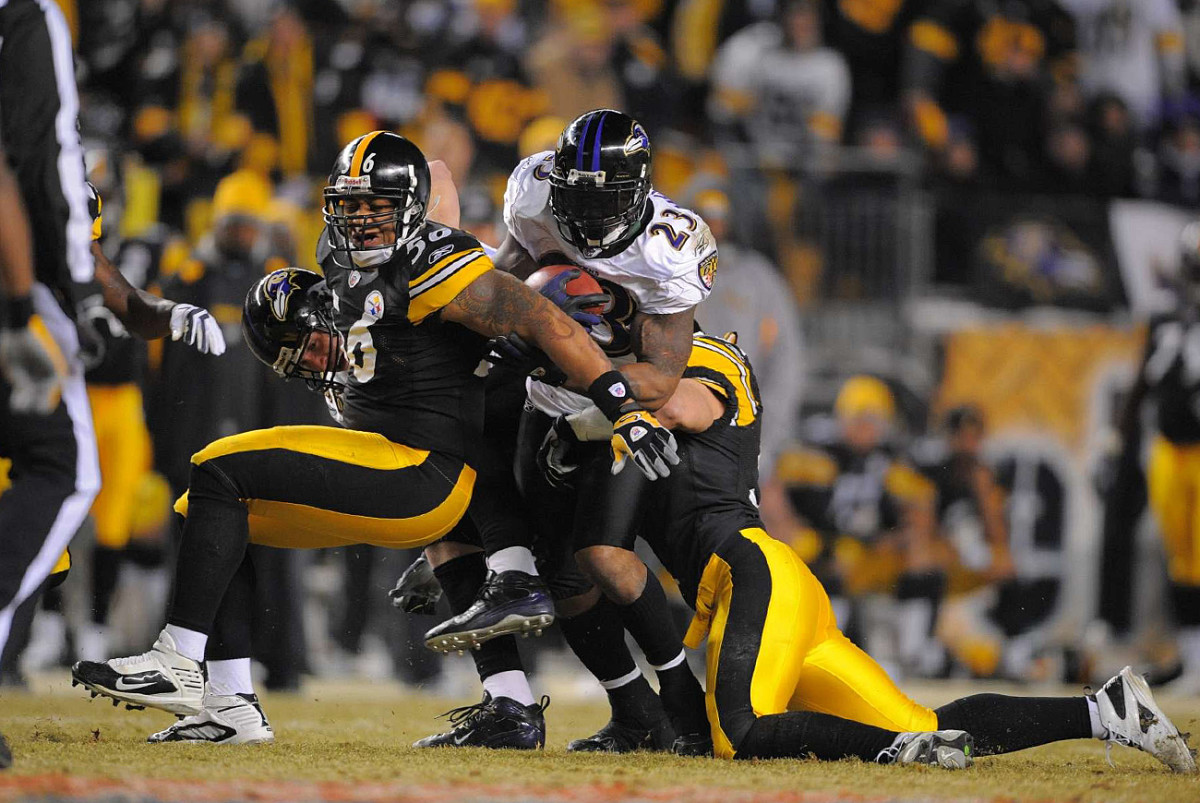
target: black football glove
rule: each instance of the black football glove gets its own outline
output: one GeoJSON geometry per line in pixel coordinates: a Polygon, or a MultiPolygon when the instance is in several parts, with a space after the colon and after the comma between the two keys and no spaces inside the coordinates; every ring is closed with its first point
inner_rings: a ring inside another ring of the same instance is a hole
{"type": "Polygon", "coordinates": [[[680,464],[676,441],[672,433],[662,425],[651,412],[644,409],[634,399],[628,383],[619,371],[613,370],[602,375],[593,382],[588,392],[589,397],[613,424],[612,449],[614,461],[611,473],[618,474],[630,457],[648,479],[653,480],[670,476],[670,466],[680,464]]]}
{"type": "Polygon", "coordinates": [[[387,592],[393,606],[408,613],[425,614],[436,614],[436,607],[443,594],[443,590],[426,558],[422,554],[402,573],[393,589],[387,592]]]}
{"type": "Polygon", "coordinates": [[[532,377],[536,380],[552,386],[561,386],[567,379],[566,374],[554,364],[543,351],[529,344],[515,332],[505,336],[500,336],[489,341],[489,352],[484,359],[495,367],[532,377]]]}
{"type": "Polygon", "coordinates": [[[557,416],[548,431],[536,456],[537,465],[549,484],[554,487],[565,487],[570,484],[571,474],[578,469],[578,465],[574,460],[573,449],[579,442],[573,429],[565,416],[557,416]]]}

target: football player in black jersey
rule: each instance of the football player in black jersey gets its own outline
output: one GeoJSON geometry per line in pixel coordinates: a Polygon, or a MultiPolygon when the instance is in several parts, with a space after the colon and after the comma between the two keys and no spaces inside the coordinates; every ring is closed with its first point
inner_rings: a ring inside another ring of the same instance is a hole
{"type": "MultiPolygon", "coordinates": [[[[651,492],[621,499],[597,526],[634,526],[680,584],[681,593],[696,612],[685,642],[697,648],[707,635],[707,707],[716,757],[745,759],[812,756],[821,759],[857,758],[882,763],[930,763],[953,769],[970,764],[972,756],[1009,752],[1064,739],[1099,738],[1144,750],[1178,772],[1196,772],[1196,764],[1183,738],[1155,703],[1144,680],[1126,668],[1093,696],[1054,698],[1031,698],[984,694],[969,696],[932,710],[907,698],[874,660],[840,633],[825,590],[793,550],[765,532],[754,501],[762,406],[751,364],[732,340],[697,333],[684,376],[671,400],[659,410],[660,421],[678,434],[681,463],[651,492]]],[[[585,662],[597,677],[627,649],[621,631],[597,627],[585,662]]],[[[638,746],[647,733],[615,719],[593,739],[601,749],[638,746]]],[[[574,445],[548,444],[558,455],[559,476],[571,481],[570,472],[561,473],[574,445]]],[[[554,430],[569,441],[570,427],[554,430]]]]}
{"type": "Polygon", "coordinates": [[[1184,674],[1174,682],[1182,694],[1200,693],[1200,501],[1196,498],[1200,485],[1200,280],[1200,223],[1191,223],[1179,235],[1180,270],[1175,289],[1175,308],[1151,318],[1143,360],[1122,416],[1119,433],[1127,449],[1140,443],[1142,401],[1151,399],[1156,413],[1157,432],[1150,447],[1146,476],[1148,503],[1158,523],[1167,556],[1171,600],[1178,628],[1179,655],[1184,674]]]}
{"type": "MultiPolygon", "coordinates": [[[[244,317],[245,336],[281,376],[299,375],[330,391],[342,429],[309,426],[279,427],[219,439],[193,457],[189,489],[175,506],[185,520],[169,622],[150,651],[127,658],[76,664],[72,676],[93,691],[134,706],[152,706],[190,717],[154,740],[269,741],[274,737],[248,687],[248,637],[213,630],[223,608],[245,611],[254,567],[244,559],[248,542],[284,547],[315,547],[364,542],[393,547],[425,546],[446,534],[469,513],[475,486],[488,484],[486,473],[477,471],[483,388],[475,372],[487,338],[516,333],[546,353],[613,423],[612,451],[618,467],[630,461],[653,476],[666,476],[675,460],[673,437],[636,402],[629,384],[582,328],[550,302],[508,274],[496,270],[478,242],[467,233],[427,221],[431,172],[421,150],[401,136],[378,130],[353,140],[338,154],[325,193],[326,235],[321,257],[333,315],[324,319],[318,305],[303,305],[306,337],[278,349],[257,330],[264,309],[279,323],[293,325],[291,300],[303,291],[303,272],[288,268],[270,274],[252,288],[244,317]],[[209,690],[202,664],[206,659],[239,667],[221,688],[209,690]],[[325,365],[318,374],[300,366],[306,352],[325,340],[325,365]],[[345,357],[331,360],[330,349],[345,357]]],[[[501,613],[490,635],[543,626],[551,621],[543,595],[496,595],[483,600],[501,613]]]]}

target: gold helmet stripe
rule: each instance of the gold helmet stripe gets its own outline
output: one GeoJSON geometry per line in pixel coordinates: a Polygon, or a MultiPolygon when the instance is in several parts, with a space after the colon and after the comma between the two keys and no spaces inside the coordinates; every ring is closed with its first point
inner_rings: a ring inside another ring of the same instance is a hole
{"type": "Polygon", "coordinates": [[[361,174],[361,167],[364,160],[367,148],[373,139],[378,135],[386,132],[380,130],[376,130],[365,135],[361,138],[352,158],[349,173],[349,177],[359,177],[361,174]]]}

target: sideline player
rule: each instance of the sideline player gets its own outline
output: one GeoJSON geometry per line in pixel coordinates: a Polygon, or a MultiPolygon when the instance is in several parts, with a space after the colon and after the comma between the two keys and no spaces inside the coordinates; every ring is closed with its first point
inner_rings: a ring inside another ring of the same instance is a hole
{"type": "MultiPolygon", "coordinates": [[[[206,311],[136,293],[104,259],[98,262],[89,244],[91,228],[83,156],[78,130],[79,105],[69,30],[56,4],[31,0],[8,0],[0,4],[0,220],[0,288],[3,292],[3,319],[0,335],[0,455],[13,459],[13,485],[0,500],[0,641],[2,654],[16,609],[43,584],[86,515],[100,483],[95,442],[73,316],[73,283],[99,278],[104,288],[104,301],[131,331],[148,338],[170,335],[219,354],[224,343],[206,311]]],[[[0,738],[0,769],[11,761],[0,738]]]]}
{"type": "MultiPolygon", "coordinates": [[[[718,250],[704,220],[651,189],[652,148],[648,135],[635,119],[609,108],[583,113],[564,129],[555,151],[535,154],[520,163],[509,178],[504,213],[508,233],[496,256],[498,266],[523,277],[541,265],[575,264],[596,278],[608,298],[602,319],[590,331],[629,379],[634,396],[652,410],[664,403],[674,390],[688,359],[695,306],[709,294],[715,277],[718,250]]],[[[583,470],[590,475],[586,493],[566,496],[523,488],[531,513],[538,517],[544,540],[559,542],[576,557],[586,576],[581,587],[552,587],[563,632],[571,643],[586,641],[586,634],[568,620],[579,612],[568,598],[584,599],[593,582],[614,603],[611,607],[654,667],[683,752],[708,752],[702,689],[685,662],[681,636],[673,623],[662,586],[626,545],[608,541],[607,534],[587,525],[597,517],[591,506],[607,495],[620,496],[633,473],[610,477],[606,450],[596,449],[583,470]]],[[[532,462],[553,418],[594,408],[588,398],[541,380],[528,383],[529,410],[524,415],[518,440],[519,475],[529,478],[538,471],[532,462]]],[[[469,612],[430,630],[426,644],[436,649],[458,649],[471,644],[478,625],[469,612]]]]}
{"type": "MultiPolygon", "coordinates": [[[[471,235],[426,220],[430,191],[430,171],[421,150],[399,135],[376,131],[351,141],[337,157],[324,195],[329,252],[322,261],[331,298],[332,320],[314,303],[293,311],[291,301],[307,290],[304,270],[277,270],[256,285],[246,304],[266,306],[281,326],[303,325],[303,337],[281,348],[266,338],[255,349],[281,376],[299,376],[331,391],[335,417],[346,427],[279,427],[222,438],[195,455],[188,491],[175,507],[185,520],[176,574],[175,596],[168,624],[150,651],[136,656],[74,666],[74,680],[118,701],[199,717],[191,733],[162,732],[154,740],[269,741],[274,737],[249,687],[248,633],[215,633],[214,622],[228,620],[221,611],[246,611],[254,566],[244,559],[248,542],[301,548],[365,542],[394,547],[425,546],[448,532],[468,513],[476,483],[475,452],[479,439],[483,387],[474,373],[487,338],[515,332],[547,353],[613,421],[612,449],[619,467],[628,458],[644,471],[666,476],[674,456],[673,438],[634,399],[629,384],[581,328],[539,294],[498,270],[471,235]],[[300,366],[309,349],[325,356],[319,374],[300,366]],[[200,662],[210,660],[208,684],[200,662]]],[[[541,601],[533,595],[509,601],[517,629],[542,625],[541,601]]],[[[259,334],[252,325],[245,330],[253,345],[259,334]]],[[[232,617],[243,630],[245,616],[232,617]]]]}

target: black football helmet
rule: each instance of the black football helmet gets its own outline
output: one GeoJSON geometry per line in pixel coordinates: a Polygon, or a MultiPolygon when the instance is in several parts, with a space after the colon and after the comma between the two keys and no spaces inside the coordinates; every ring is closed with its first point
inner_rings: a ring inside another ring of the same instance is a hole
{"type": "Polygon", "coordinates": [[[636,120],[616,110],[600,109],[583,114],[568,125],[558,142],[549,179],[551,185],[550,205],[561,235],[589,258],[618,252],[639,233],[637,225],[644,213],[651,187],[651,150],[648,136],[636,120]]]}
{"type": "Polygon", "coordinates": [[[430,193],[431,179],[427,160],[418,147],[403,136],[385,131],[375,131],[356,138],[344,147],[337,158],[324,191],[324,218],[332,248],[351,257],[349,266],[366,267],[381,263],[416,235],[425,221],[430,193]],[[359,213],[360,201],[366,201],[374,207],[376,199],[389,199],[395,207],[359,213]]]}
{"type": "Polygon", "coordinates": [[[319,274],[298,268],[290,267],[271,272],[258,281],[248,292],[243,306],[242,325],[243,336],[255,357],[283,378],[300,377],[312,389],[320,391],[338,386],[334,378],[341,360],[341,339],[335,328],[325,302],[314,289],[323,280],[319,274]],[[327,370],[320,372],[302,368],[300,363],[314,330],[329,334],[329,344],[326,362],[327,370]]]}

